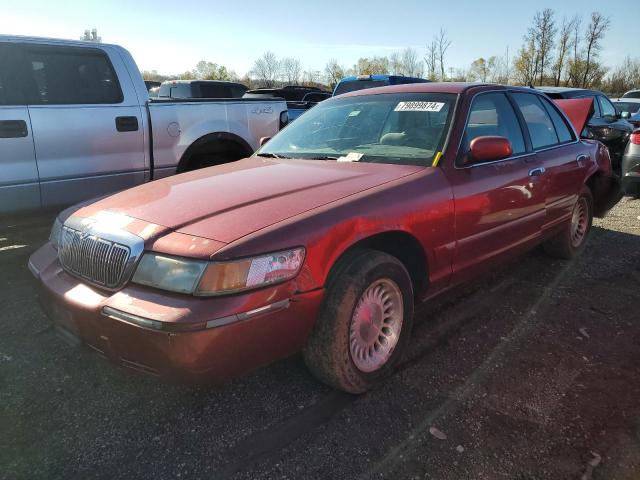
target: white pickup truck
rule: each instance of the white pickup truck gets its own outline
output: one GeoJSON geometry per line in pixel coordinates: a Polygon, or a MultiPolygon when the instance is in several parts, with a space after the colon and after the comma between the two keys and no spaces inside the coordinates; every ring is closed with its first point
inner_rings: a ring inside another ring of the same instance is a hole
{"type": "Polygon", "coordinates": [[[120,46],[73,41],[8,36],[0,35],[0,214],[45,208],[60,207],[184,171],[232,161],[251,155],[258,146],[261,137],[271,137],[287,123],[287,105],[282,99],[222,99],[172,100],[150,99],[142,77],[130,53],[120,46]]]}

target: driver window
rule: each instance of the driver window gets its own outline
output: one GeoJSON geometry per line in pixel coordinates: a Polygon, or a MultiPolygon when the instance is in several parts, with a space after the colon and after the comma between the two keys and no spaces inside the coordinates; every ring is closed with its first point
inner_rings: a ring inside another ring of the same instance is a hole
{"type": "Polygon", "coordinates": [[[481,136],[499,136],[506,137],[511,142],[514,156],[525,152],[525,144],[520,124],[511,104],[503,93],[480,94],[474,99],[471,107],[463,141],[463,151],[466,155],[470,148],[471,140],[481,136]]]}

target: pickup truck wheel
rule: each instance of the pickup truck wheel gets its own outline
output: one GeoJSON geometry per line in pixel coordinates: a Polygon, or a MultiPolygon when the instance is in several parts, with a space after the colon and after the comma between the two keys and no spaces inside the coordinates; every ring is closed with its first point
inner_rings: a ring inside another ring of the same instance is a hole
{"type": "Polygon", "coordinates": [[[334,387],[350,393],[362,393],[368,390],[379,380],[389,374],[401,356],[410,336],[413,320],[413,290],[410,276],[401,262],[394,257],[378,251],[362,249],[348,254],[335,268],[328,282],[325,300],[311,336],[303,352],[307,366],[320,380],[334,387]]]}
{"type": "Polygon", "coordinates": [[[593,217],[593,198],[591,192],[588,187],[584,186],[573,209],[571,220],[559,234],[547,241],[544,245],[545,251],[549,254],[556,257],[564,259],[571,259],[578,255],[584,248],[587,242],[588,235],[591,229],[593,217]]]}

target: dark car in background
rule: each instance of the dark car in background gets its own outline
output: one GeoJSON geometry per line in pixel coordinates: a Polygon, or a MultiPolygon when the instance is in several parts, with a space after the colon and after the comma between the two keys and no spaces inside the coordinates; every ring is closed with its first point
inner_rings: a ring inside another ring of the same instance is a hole
{"type": "Polygon", "coordinates": [[[633,89],[623,94],[622,98],[636,98],[640,99],[640,89],[633,89]]]}
{"type": "Polygon", "coordinates": [[[332,96],[330,92],[324,91],[316,87],[293,85],[290,85],[279,88],[262,88],[249,90],[244,94],[244,98],[282,98],[287,101],[288,115],[288,120],[292,121],[320,102],[332,96]]]}
{"type": "Polygon", "coordinates": [[[158,92],[158,98],[186,99],[209,98],[241,98],[248,89],[248,87],[240,83],[226,81],[212,80],[171,80],[162,83],[158,92]]]}
{"type": "Polygon", "coordinates": [[[334,90],[333,95],[335,96],[349,92],[365,89],[393,85],[397,85],[415,83],[427,83],[429,80],[417,77],[409,77],[398,75],[393,75],[380,74],[376,75],[361,75],[345,77],[339,81],[334,90]]]}
{"type": "Polygon", "coordinates": [[[148,91],[150,91],[155,88],[157,88],[161,86],[162,82],[158,81],[149,80],[145,80],[144,82],[146,87],[148,91]]]}
{"type": "Polygon", "coordinates": [[[640,98],[627,98],[623,97],[618,99],[611,99],[618,113],[636,128],[640,128],[640,98]]]}
{"type": "Polygon", "coordinates": [[[535,87],[552,99],[593,98],[594,113],[581,135],[591,137],[604,143],[609,149],[614,170],[619,174],[621,170],[621,160],[633,129],[632,125],[619,114],[610,99],[603,93],[597,90],[581,89],[565,87],[535,87]]]}

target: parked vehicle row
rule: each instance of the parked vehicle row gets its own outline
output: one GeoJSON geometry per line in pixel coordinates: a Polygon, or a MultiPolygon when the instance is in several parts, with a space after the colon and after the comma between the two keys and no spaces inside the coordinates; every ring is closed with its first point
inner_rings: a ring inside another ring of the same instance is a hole
{"type": "Polygon", "coordinates": [[[601,217],[620,195],[607,148],[596,140],[579,138],[593,108],[592,98],[562,101],[561,105],[575,124],[543,92],[526,88],[450,83],[419,83],[355,91],[322,102],[272,138],[251,157],[231,163],[161,179],[61,213],[54,225],[49,242],[34,253],[28,263],[41,288],[45,308],[63,334],[80,339],[119,365],[150,374],[196,381],[221,380],[302,350],[307,365],[319,379],[336,388],[355,393],[364,392],[394,369],[410,338],[414,306],[540,243],[552,255],[570,259],[584,250],[594,214],[601,217]]]}
{"type": "Polygon", "coordinates": [[[614,171],[620,174],[623,155],[634,127],[627,121],[629,114],[624,115],[618,112],[608,97],[601,92],[594,90],[570,88],[566,87],[535,87],[554,99],[567,99],[592,98],[594,111],[587,125],[585,134],[604,143],[609,149],[611,156],[614,171]]]}
{"type": "Polygon", "coordinates": [[[244,98],[282,98],[287,101],[288,115],[289,121],[293,121],[308,110],[324,100],[331,97],[331,93],[323,91],[316,87],[310,87],[293,85],[289,85],[281,88],[263,88],[246,91],[244,98]]]}
{"type": "Polygon", "coordinates": [[[127,50],[119,46],[81,42],[5,36],[0,36],[0,203],[0,214],[40,208],[56,208],[140,184],[150,180],[215,164],[233,161],[250,155],[259,145],[260,138],[273,135],[286,124],[286,102],[278,99],[150,99],[145,84],[133,59],[127,50]]]}
{"type": "Polygon", "coordinates": [[[640,128],[640,98],[620,98],[618,99],[611,99],[614,105],[618,114],[623,118],[624,118],[636,128],[640,128]]]}
{"type": "Polygon", "coordinates": [[[379,74],[375,75],[366,75],[346,76],[337,83],[334,89],[333,95],[335,96],[354,91],[371,88],[394,85],[398,85],[416,83],[426,83],[430,81],[422,78],[405,76],[379,74]]]}

